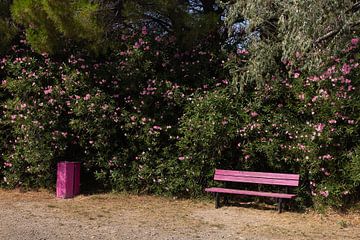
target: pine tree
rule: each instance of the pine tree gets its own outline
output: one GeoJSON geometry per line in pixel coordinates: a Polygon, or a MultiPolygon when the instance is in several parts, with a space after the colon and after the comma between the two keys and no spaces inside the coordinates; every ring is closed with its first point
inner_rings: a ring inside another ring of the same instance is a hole
{"type": "Polygon", "coordinates": [[[94,52],[102,52],[106,46],[104,43],[104,29],[102,25],[96,17],[99,9],[99,5],[86,0],[73,1],[71,0],[58,1],[54,0],[15,0],[11,8],[12,16],[16,23],[24,26],[26,30],[26,38],[34,49],[39,52],[55,53],[61,51],[66,47],[76,44],[84,46],[94,52]]]}
{"type": "Polygon", "coordinates": [[[0,0],[0,52],[6,51],[7,48],[10,43],[15,35],[17,31],[15,26],[11,20],[10,12],[10,8],[11,0],[0,0]]]}
{"type": "Polygon", "coordinates": [[[160,30],[164,33],[169,33],[176,36],[179,46],[185,47],[189,47],[200,42],[204,38],[211,34],[215,35],[220,33],[221,17],[223,10],[217,5],[215,0],[184,0],[180,1],[176,0],[154,0],[143,2],[145,1],[129,1],[124,1],[124,8],[123,13],[125,20],[128,24],[144,24],[160,30]]]}

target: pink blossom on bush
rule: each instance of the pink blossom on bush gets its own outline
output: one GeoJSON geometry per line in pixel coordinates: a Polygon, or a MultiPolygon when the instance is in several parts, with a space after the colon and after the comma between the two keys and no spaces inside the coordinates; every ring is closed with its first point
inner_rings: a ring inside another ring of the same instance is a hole
{"type": "Polygon", "coordinates": [[[7,167],[12,167],[12,163],[8,162],[4,162],[4,166],[7,167]]]}
{"type": "Polygon", "coordinates": [[[323,191],[320,191],[319,194],[324,197],[325,197],[325,198],[329,196],[329,191],[327,190],[323,191]]]}
{"type": "Polygon", "coordinates": [[[251,117],[254,117],[258,116],[258,113],[254,111],[253,111],[250,113],[251,117]]]}
{"type": "Polygon", "coordinates": [[[133,47],[136,49],[139,49],[141,45],[137,42],[136,42],[133,47]]]}
{"type": "Polygon", "coordinates": [[[317,82],[321,79],[317,76],[310,76],[312,77],[308,77],[308,81],[309,80],[313,82],[317,82]]]}
{"type": "Polygon", "coordinates": [[[52,86],[48,86],[50,87],[45,88],[44,93],[46,95],[53,93],[52,92],[52,86]]]}
{"type": "Polygon", "coordinates": [[[148,33],[147,28],[148,27],[144,26],[142,28],[142,33],[143,35],[147,35],[148,33]]]}
{"type": "Polygon", "coordinates": [[[90,94],[86,94],[84,98],[82,98],[86,101],[90,99],[91,97],[91,95],[90,94]]]}
{"type": "Polygon", "coordinates": [[[305,95],[306,94],[302,93],[298,95],[298,98],[303,101],[305,99],[305,95]]]}
{"type": "Polygon", "coordinates": [[[242,55],[246,55],[250,53],[246,50],[244,49],[243,49],[238,49],[237,52],[237,54],[242,55]]]}
{"type": "Polygon", "coordinates": [[[345,63],[342,67],[341,70],[344,75],[346,75],[350,73],[351,72],[351,68],[349,64],[345,63]]]}
{"type": "Polygon", "coordinates": [[[321,123],[318,124],[314,126],[314,127],[317,132],[321,133],[323,130],[325,126],[325,124],[321,123]]]}
{"type": "Polygon", "coordinates": [[[359,42],[359,38],[353,38],[351,41],[352,46],[353,45],[357,45],[359,42]]]}
{"type": "Polygon", "coordinates": [[[161,37],[160,36],[156,36],[155,39],[155,41],[160,42],[161,41],[161,37]]]}
{"type": "Polygon", "coordinates": [[[330,160],[334,158],[329,154],[325,154],[327,155],[323,155],[322,157],[319,157],[325,160],[330,160]]]}
{"type": "Polygon", "coordinates": [[[152,127],[154,130],[161,130],[163,129],[159,126],[156,125],[152,127]]]}

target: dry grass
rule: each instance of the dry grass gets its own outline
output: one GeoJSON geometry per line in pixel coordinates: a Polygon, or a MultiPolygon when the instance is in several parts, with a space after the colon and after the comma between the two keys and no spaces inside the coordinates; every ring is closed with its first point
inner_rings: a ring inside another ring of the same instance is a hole
{"type": "Polygon", "coordinates": [[[360,234],[360,214],[355,211],[345,214],[341,214],[331,211],[321,214],[312,211],[308,211],[304,213],[286,212],[279,214],[271,207],[259,209],[248,207],[239,207],[231,206],[214,209],[213,202],[188,200],[182,200],[153,196],[141,196],[125,194],[114,194],[80,195],[73,199],[55,199],[54,194],[46,191],[26,192],[0,190],[0,231],[0,239],[39,239],[40,235],[44,239],[87,239],[91,238],[100,239],[217,239],[221,238],[234,239],[357,239],[360,234]]]}

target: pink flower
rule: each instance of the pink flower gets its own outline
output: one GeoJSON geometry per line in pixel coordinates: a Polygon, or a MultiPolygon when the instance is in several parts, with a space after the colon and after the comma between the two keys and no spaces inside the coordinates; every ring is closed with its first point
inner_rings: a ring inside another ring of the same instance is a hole
{"type": "Polygon", "coordinates": [[[136,49],[140,48],[141,45],[137,42],[136,42],[133,47],[136,49]]]}
{"type": "Polygon", "coordinates": [[[250,53],[246,50],[244,49],[238,49],[237,52],[239,55],[246,55],[250,53]]]}
{"type": "Polygon", "coordinates": [[[245,160],[248,160],[250,157],[250,155],[248,154],[244,156],[245,160]]]}
{"type": "Polygon", "coordinates": [[[325,191],[321,191],[319,192],[321,196],[326,197],[328,197],[329,193],[326,189],[325,191]]]}
{"type": "Polygon", "coordinates": [[[349,65],[345,63],[342,67],[341,70],[344,75],[346,75],[350,73],[351,69],[350,65],[349,65]]]}
{"type": "Polygon", "coordinates": [[[46,88],[45,87],[44,94],[47,95],[52,93],[52,87],[50,86],[46,88]]]}
{"type": "Polygon", "coordinates": [[[186,159],[185,158],[184,156],[180,156],[179,158],[178,156],[178,160],[182,161],[186,159]]]}
{"type": "Polygon", "coordinates": [[[156,126],[156,125],[152,127],[154,130],[161,130],[163,129],[159,126],[156,126]]]}
{"type": "Polygon", "coordinates": [[[329,154],[325,154],[327,155],[323,155],[323,156],[319,158],[322,158],[324,160],[330,160],[334,158],[329,154]]]}
{"type": "Polygon", "coordinates": [[[254,117],[258,116],[258,113],[254,111],[250,113],[251,117],[254,117]]]}
{"type": "Polygon", "coordinates": [[[90,94],[86,94],[84,98],[82,98],[86,101],[90,99],[91,97],[91,95],[90,94]]]}
{"type": "Polygon", "coordinates": [[[229,84],[228,80],[224,79],[226,80],[222,80],[222,82],[223,84],[228,85],[229,84]]]}
{"type": "Polygon", "coordinates": [[[328,121],[330,124],[336,124],[338,122],[336,120],[332,119],[328,121]]]}
{"type": "Polygon", "coordinates": [[[228,122],[225,118],[222,122],[222,125],[224,125],[228,124],[228,122]]]}
{"type": "Polygon", "coordinates": [[[8,162],[5,162],[4,165],[6,167],[12,167],[12,163],[8,162]]]}
{"type": "Polygon", "coordinates": [[[299,78],[300,74],[301,73],[294,73],[294,78],[299,78]]]}
{"type": "Polygon", "coordinates": [[[320,80],[320,78],[316,76],[310,76],[312,77],[308,77],[308,81],[309,80],[313,82],[316,82],[320,80]]]}
{"type": "Polygon", "coordinates": [[[142,29],[142,33],[143,35],[147,35],[148,33],[146,26],[143,26],[142,29]]]}
{"type": "Polygon", "coordinates": [[[303,93],[299,94],[298,96],[300,100],[304,100],[305,98],[305,94],[303,93]]]}
{"type": "Polygon", "coordinates": [[[353,45],[357,45],[359,42],[359,38],[353,38],[351,41],[352,46],[353,45]]]}
{"type": "Polygon", "coordinates": [[[322,123],[318,123],[320,124],[315,125],[315,130],[318,132],[322,132],[325,126],[326,125],[322,123]]]}

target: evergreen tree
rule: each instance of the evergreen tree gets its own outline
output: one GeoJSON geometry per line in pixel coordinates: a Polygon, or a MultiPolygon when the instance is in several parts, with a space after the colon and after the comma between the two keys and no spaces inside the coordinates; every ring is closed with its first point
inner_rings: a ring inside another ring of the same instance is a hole
{"type": "Polygon", "coordinates": [[[12,1],[10,0],[0,0],[0,52],[5,51],[11,41],[16,33],[16,28],[12,22],[10,16],[10,5],[12,1]]]}
{"type": "Polygon", "coordinates": [[[69,0],[60,1],[52,0],[15,0],[11,8],[12,16],[16,23],[23,25],[26,30],[26,38],[34,49],[40,52],[44,52],[55,53],[62,50],[66,47],[68,47],[75,43],[84,46],[94,52],[102,52],[106,46],[104,43],[104,30],[102,25],[98,20],[96,16],[100,5],[86,0],[73,1],[69,0]]]}
{"type": "MultiPolygon", "coordinates": [[[[210,35],[217,35],[220,37],[221,15],[223,11],[217,4],[215,0],[184,0],[180,1],[176,0],[152,0],[145,3],[142,1],[125,1],[123,14],[127,23],[134,24],[134,23],[147,25],[160,30],[164,33],[170,33],[176,36],[179,46],[186,47],[190,47],[200,42],[204,38],[210,35]]],[[[217,42],[222,39],[217,37],[217,42]]]]}

